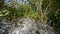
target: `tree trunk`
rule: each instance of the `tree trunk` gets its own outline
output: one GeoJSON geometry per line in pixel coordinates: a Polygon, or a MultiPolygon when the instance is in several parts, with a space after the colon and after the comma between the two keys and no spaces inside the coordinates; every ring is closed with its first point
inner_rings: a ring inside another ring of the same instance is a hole
{"type": "Polygon", "coordinates": [[[40,21],[43,22],[42,15],[42,0],[39,1],[38,13],[40,16],[40,21]]]}

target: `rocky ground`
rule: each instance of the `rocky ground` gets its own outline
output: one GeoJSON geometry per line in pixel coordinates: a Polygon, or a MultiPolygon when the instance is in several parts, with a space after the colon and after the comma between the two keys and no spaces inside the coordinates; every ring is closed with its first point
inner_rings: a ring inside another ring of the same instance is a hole
{"type": "Polygon", "coordinates": [[[17,24],[15,24],[13,23],[14,21],[9,21],[9,20],[3,19],[0,21],[0,34],[59,34],[59,33],[55,33],[54,29],[48,25],[50,25],[45,24],[38,21],[35,21],[34,19],[31,19],[31,18],[22,18],[22,19],[20,19],[19,18],[15,21],[17,24]],[[18,25],[15,27],[15,25],[18,25]],[[12,23],[13,23],[13,24],[12,23]]]}

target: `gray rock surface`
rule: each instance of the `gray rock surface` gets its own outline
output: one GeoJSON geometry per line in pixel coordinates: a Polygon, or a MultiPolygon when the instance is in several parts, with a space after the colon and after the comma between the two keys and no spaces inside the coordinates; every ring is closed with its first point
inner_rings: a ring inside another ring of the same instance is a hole
{"type": "Polygon", "coordinates": [[[18,25],[20,26],[16,27],[13,25],[11,25],[10,21],[9,21],[5,19],[3,19],[0,23],[0,34],[55,34],[53,28],[49,26],[46,24],[40,23],[39,21],[35,21],[34,19],[27,18],[23,18],[21,19],[17,19],[17,25],[18,25]],[[14,27],[13,28],[13,26],[14,26],[14,27]]]}
{"type": "Polygon", "coordinates": [[[10,21],[5,20],[7,19],[2,19],[0,23],[0,34],[8,34],[9,29],[10,31],[11,26],[10,21]]]}
{"type": "Polygon", "coordinates": [[[44,23],[37,22],[33,19],[27,18],[23,19],[20,19],[20,22],[22,22],[20,26],[21,27],[16,27],[15,29],[10,31],[9,34],[55,34],[53,28],[47,25],[48,24],[42,24],[44,23]]]}

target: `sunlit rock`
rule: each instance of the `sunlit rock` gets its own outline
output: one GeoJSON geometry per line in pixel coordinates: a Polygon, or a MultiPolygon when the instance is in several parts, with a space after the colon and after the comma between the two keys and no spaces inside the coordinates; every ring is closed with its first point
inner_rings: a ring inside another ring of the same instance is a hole
{"type": "Polygon", "coordinates": [[[44,23],[37,22],[33,19],[27,18],[23,19],[20,19],[21,24],[20,27],[16,27],[15,29],[10,29],[12,30],[8,33],[11,34],[55,34],[53,28],[47,25],[48,24],[42,24],[44,23]]]}

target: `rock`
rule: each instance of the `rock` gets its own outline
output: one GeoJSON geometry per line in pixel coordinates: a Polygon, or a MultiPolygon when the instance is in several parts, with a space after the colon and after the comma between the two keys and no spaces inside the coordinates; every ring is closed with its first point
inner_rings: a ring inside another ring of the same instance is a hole
{"type": "Polygon", "coordinates": [[[0,34],[55,34],[54,30],[53,29],[53,28],[46,24],[42,23],[38,22],[40,21],[35,21],[34,19],[28,18],[23,18],[21,19],[17,19],[17,23],[19,24],[16,25],[20,25],[16,27],[12,24],[11,23],[11,22],[5,19],[1,19],[3,20],[0,22],[0,34]]]}
{"type": "Polygon", "coordinates": [[[8,34],[8,30],[10,30],[11,26],[10,22],[5,19],[2,19],[0,23],[0,34],[8,34]]]}
{"type": "Polygon", "coordinates": [[[25,19],[20,19],[20,22],[23,22],[21,23],[22,26],[18,27],[15,28],[14,30],[11,30],[11,32],[9,32],[9,34],[55,34],[54,31],[52,27],[48,26],[47,24],[44,24],[39,22],[35,22],[35,20],[34,19],[26,18],[25,19]],[[23,27],[22,27],[23,26],[23,27]]]}
{"type": "Polygon", "coordinates": [[[20,23],[21,22],[22,22],[20,27],[16,27],[14,30],[10,30],[12,31],[8,33],[11,34],[34,34],[37,29],[38,28],[34,26],[34,22],[36,21],[34,21],[29,18],[30,19],[21,19],[20,23]]]}

